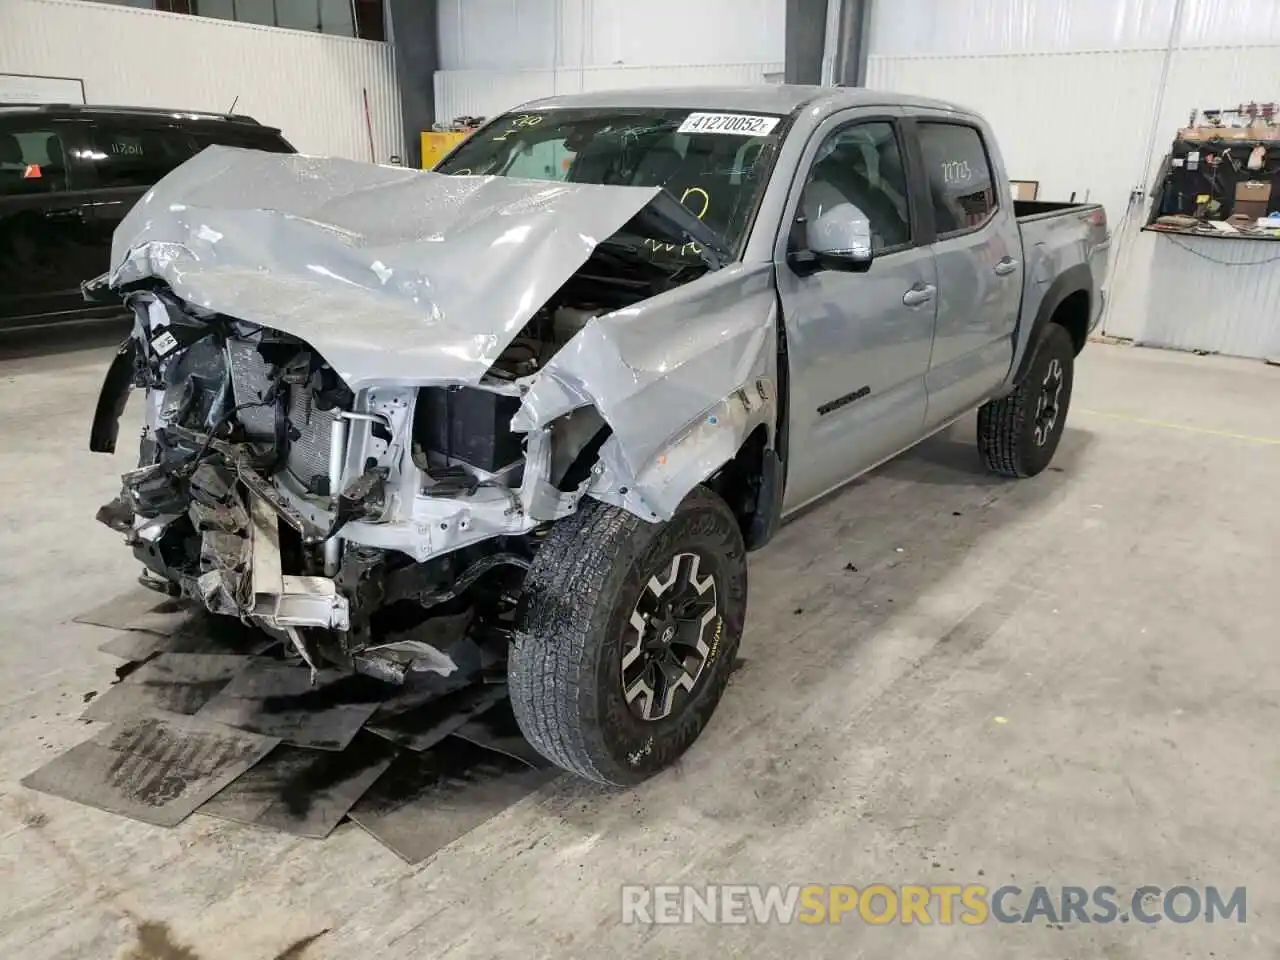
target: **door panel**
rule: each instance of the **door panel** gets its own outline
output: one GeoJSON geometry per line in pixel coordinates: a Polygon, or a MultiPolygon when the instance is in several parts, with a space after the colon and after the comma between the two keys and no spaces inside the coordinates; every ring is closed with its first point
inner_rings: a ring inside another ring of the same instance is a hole
{"type": "Polygon", "coordinates": [[[101,255],[94,233],[92,211],[93,192],[77,181],[74,154],[77,148],[71,126],[45,120],[24,126],[10,125],[0,130],[0,326],[18,326],[71,317],[84,312],[87,306],[80,292],[80,282],[92,276],[101,255]]]}
{"type": "Polygon", "coordinates": [[[1021,295],[1021,244],[1011,204],[977,127],[919,119],[919,144],[937,237],[933,247],[937,266],[939,293],[936,328],[928,381],[928,427],[937,426],[985,401],[1007,376],[1021,295]]]}
{"type": "Polygon", "coordinates": [[[895,118],[847,113],[832,118],[815,134],[801,163],[786,223],[793,225],[777,266],[778,285],[786,326],[790,389],[786,511],[795,509],[889,457],[919,438],[926,409],[925,379],[932,340],[938,281],[930,249],[914,245],[917,225],[895,118]],[[859,207],[871,222],[874,260],[865,272],[805,266],[805,225],[827,206],[847,202],[859,207]]]}
{"type": "Polygon", "coordinates": [[[787,324],[790,378],[790,430],[786,509],[798,507],[894,454],[919,437],[926,410],[925,376],[933,330],[936,296],[912,307],[903,302],[908,292],[938,287],[932,254],[926,249],[913,249],[878,258],[864,274],[824,271],[802,278],[783,268],[779,269],[779,286],[787,324]]]}

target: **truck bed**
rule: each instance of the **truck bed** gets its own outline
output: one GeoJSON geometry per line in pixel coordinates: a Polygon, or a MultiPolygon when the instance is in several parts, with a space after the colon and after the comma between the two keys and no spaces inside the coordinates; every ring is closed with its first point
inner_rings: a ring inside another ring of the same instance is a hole
{"type": "Polygon", "coordinates": [[[1021,223],[1069,212],[1083,213],[1095,208],[1101,209],[1101,205],[1096,203],[1083,203],[1029,200],[1014,200],[1014,215],[1021,223]]]}

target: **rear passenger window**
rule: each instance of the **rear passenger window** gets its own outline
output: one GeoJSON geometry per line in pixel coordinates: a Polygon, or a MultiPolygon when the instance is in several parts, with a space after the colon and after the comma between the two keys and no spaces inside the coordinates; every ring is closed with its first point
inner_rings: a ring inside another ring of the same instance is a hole
{"type": "Polygon", "coordinates": [[[90,160],[97,169],[99,185],[103,187],[150,187],[172,170],[198,152],[193,139],[181,131],[140,127],[122,127],[118,128],[100,128],[94,132],[96,149],[90,154],[90,160]]]}
{"type": "Polygon", "coordinates": [[[0,132],[0,195],[12,196],[64,191],[68,189],[68,175],[64,145],[58,134],[49,129],[0,132]]]}
{"type": "Polygon", "coordinates": [[[986,151],[980,134],[975,128],[951,123],[920,122],[919,137],[927,174],[937,234],[940,238],[977,229],[990,220],[998,207],[998,200],[986,151]]]}

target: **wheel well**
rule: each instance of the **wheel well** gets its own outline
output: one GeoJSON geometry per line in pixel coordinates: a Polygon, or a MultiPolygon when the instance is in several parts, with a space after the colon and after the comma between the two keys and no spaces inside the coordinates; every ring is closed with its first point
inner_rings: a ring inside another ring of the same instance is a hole
{"type": "Polygon", "coordinates": [[[752,539],[753,521],[761,505],[761,491],[768,437],[767,427],[761,424],[748,436],[733,459],[729,461],[708,480],[706,485],[716,492],[732,510],[749,545],[752,539]]]}
{"type": "Polygon", "coordinates": [[[1059,303],[1050,320],[1064,327],[1072,337],[1076,355],[1080,353],[1084,347],[1087,337],[1090,314],[1090,297],[1086,290],[1077,290],[1066,297],[1059,303]]]}

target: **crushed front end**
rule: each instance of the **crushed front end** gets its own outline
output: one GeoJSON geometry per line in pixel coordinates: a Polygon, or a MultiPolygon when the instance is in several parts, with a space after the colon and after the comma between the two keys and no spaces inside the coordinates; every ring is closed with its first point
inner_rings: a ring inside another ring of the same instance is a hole
{"type": "Polygon", "coordinates": [[[304,658],[397,680],[413,669],[442,669],[439,652],[463,636],[504,657],[526,573],[547,530],[589,495],[654,523],[669,518],[689,491],[734,458],[749,434],[773,422],[770,379],[775,299],[769,266],[722,268],[730,255],[675,198],[658,189],[440,175],[340,161],[210,147],[172,172],[132,209],[115,233],[108,285],[133,311],[133,331],[108,370],[91,433],[90,449],[111,453],[128,396],[136,388],[145,396],[139,460],[98,518],[124,535],[157,584],[218,614],[240,618],[289,640],[304,658]],[[689,256],[655,257],[643,237],[688,246],[689,256]]]}
{"type": "Polygon", "coordinates": [[[107,376],[90,447],[107,452],[114,448],[115,425],[130,387],[144,390],[145,409],[138,467],[124,474],[121,494],[99,511],[99,520],[124,533],[139,560],[173,592],[198,601],[212,613],[233,616],[289,638],[313,667],[322,661],[399,680],[414,664],[431,663],[443,641],[463,627],[501,633],[537,538],[526,537],[540,524],[571,511],[578,496],[548,484],[549,453],[539,436],[527,444],[507,427],[520,402],[517,385],[497,378],[477,386],[403,387],[379,386],[353,391],[321,355],[295,337],[190,306],[161,286],[128,294],[135,326],[107,376]]]}

